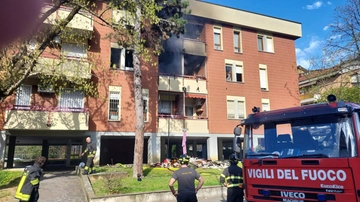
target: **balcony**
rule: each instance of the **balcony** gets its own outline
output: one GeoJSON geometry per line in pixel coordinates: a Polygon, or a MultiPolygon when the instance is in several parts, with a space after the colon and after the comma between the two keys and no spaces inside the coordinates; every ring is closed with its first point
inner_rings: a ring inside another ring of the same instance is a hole
{"type": "Polygon", "coordinates": [[[187,94],[188,93],[207,94],[206,81],[206,80],[199,78],[192,77],[174,76],[169,76],[159,75],[159,85],[158,90],[162,91],[183,92],[183,86],[184,88],[185,86],[187,94]]]}
{"type": "Polygon", "coordinates": [[[4,129],[11,130],[65,130],[80,131],[84,131],[88,130],[88,123],[89,117],[87,109],[65,109],[53,108],[22,106],[11,106],[7,108],[5,116],[5,122],[4,129]]]}
{"type": "Polygon", "coordinates": [[[43,58],[39,58],[38,63],[34,68],[34,72],[38,72],[47,75],[59,75],[64,76],[70,78],[75,78],[73,77],[79,78],[90,79],[91,77],[91,65],[89,62],[80,60],[72,59],[61,59],[43,58]]]}
{"type": "MultiPolygon", "coordinates": [[[[76,14],[72,20],[71,20],[67,26],[68,29],[69,27],[69,31],[80,34],[87,37],[89,39],[93,31],[93,18],[89,13],[83,12],[79,12],[81,13],[76,14]]],[[[58,10],[50,15],[44,22],[45,24],[56,25],[60,20],[64,19],[68,16],[71,11],[71,8],[65,8],[63,7],[58,10]]],[[[46,6],[43,8],[43,12],[45,12],[51,8],[50,6],[46,6]]]]}
{"type": "Polygon", "coordinates": [[[169,132],[174,133],[182,133],[183,131],[184,126],[183,124],[185,120],[185,128],[187,129],[187,133],[205,133],[203,134],[209,133],[208,126],[208,120],[206,119],[177,119],[169,117],[159,117],[159,121],[158,130],[159,133],[167,133],[169,129],[169,132]],[[171,125],[168,129],[168,122],[171,125]]]}
{"type": "Polygon", "coordinates": [[[183,49],[184,53],[191,55],[202,56],[206,56],[206,52],[205,43],[201,41],[193,39],[184,38],[183,41],[183,49]]]}
{"type": "Polygon", "coordinates": [[[304,94],[301,94],[300,96],[300,100],[311,99],[309,98],[314,98],[314,93],[308,93],[304,94]]]}

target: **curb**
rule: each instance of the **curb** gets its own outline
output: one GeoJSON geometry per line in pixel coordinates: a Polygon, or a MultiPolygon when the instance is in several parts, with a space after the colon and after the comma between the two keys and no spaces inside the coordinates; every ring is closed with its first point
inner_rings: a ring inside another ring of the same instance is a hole
{"type": "MultiPolygon", "coordinates": [[[[80,177],[81,185],[85,194],[87,202],[114,202],[118,201],[125,202],[144,202],[142,201],[151,202],[159,202],[159,198],[162,201],[176,201],[175,197],[171,194],[169,190],[165,191],[142,192],[142,193],[118,194],[113,195],[109,196],[101,196],[103,197],[96,196],[92,188],[91,183],[87,175],[82,175],[82,170],[76,167],[76,174],[80,177]]],[[[217,197],[221,196],[226,197],[227,193],[227,189],[219,185],[220,186],[207,186],[201,188],[197,195],[198,198],[202,198],[217,197]]]]}

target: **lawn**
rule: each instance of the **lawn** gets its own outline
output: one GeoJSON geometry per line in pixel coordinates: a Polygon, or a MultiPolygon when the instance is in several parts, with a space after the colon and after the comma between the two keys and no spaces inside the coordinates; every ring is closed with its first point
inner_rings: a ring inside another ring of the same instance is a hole
{"type": "MultiPolygon", "coordinates": [[[[105,176],[97,178],[90,175],[90,179],[94,191],[96,196],[103,196],[113,194],[120,194],[142,192],[160,191],[169,190],[168,184],[172,174],[178,168],[164,168],[144,167],[144,177],[141,182],[136,179],[132,178],[132,168],[127,168],[119,166],[113,167],[100,167],[96,168],[96,172],[99,173],[105,172],[106,173],[115,173],[105,176]],[[116,175],[116,173],[122,173],[122,175],[116,175]]],[[[219,180],[221,174],[224,169],[198,168],[195,170],[204,178],[205,182],[203,186],[209,186],[220,185],[219,180]]],[[[177,182],[174,187],[177,188],[177,182]]]]}
{"type": "Polygon", "coordinates": [[[4,170],[0,170],[0,201],[11,201],[14,197],[16,189],[21,177],[22,171],[14,171],[4,170]]]}

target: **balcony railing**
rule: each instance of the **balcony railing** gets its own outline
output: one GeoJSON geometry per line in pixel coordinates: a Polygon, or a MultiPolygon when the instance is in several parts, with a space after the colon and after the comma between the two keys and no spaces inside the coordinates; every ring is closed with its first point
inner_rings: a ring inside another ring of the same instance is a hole
{"type": "Polygon", "coordinates": [[[159,85],[158,90],[165,91],[179,92],[183,92],[183,87],[187,88],[186,89],[186,92],[190,93],[207,94],[206,80],[199,78],[193,77],[175,76],[159,75],[159,85]]]}
{"type": "MultiPolygon", "coordinates": [[[[67,26],[67,28],[69,28],[74,31],[79,33],[89,35],[86,37],[90,37],[92,32],[93,32],[93,18],[89,13],[83,12],[79,12],[81,13],[76,14],[72,20],[71,20],[67,26]]],[[[58,23],[60,19],[61,20],[64,19],[68,16],[71,11],[71,8],[61,7],[60,9],[50,15],[44,22],[46,24],[54,25],[58,23]]],[[[51,6],[46,6],[43,8],[43,12],[45,12],[51,8],[51,6]]]]}
{"type": "Polygon", "coordinates": [[[89,79],[91,78],[91,66],[90,62],[73,59],[61,59],[43,58],[39,58],[38,63],[35,67],[34,70],[35,72],[39,72],[43,74],[50,75],[59,75],[67,77],[73,77],[89,79]]]}
{"type": "Polygon", "coordinates": [[[169,133],[167,132],[174,133],[179,133],[183,132],[183,129],[186,128],[187,132],[190,133],[209,133],[208,126],[208,120],[206,119],[179,119],[168,117],[159,117],[159,121],[158,130],[159,133],[169,133]]]}
{"type": "Polygon", "coordinates": [[[61,108],[53,107],[27,106],[18,106],[8,106],[6,110],[5,119],[4,129],[25,130],[66,130],[85,131],[89,129],[88,124],[89,118],[88,109],[61,108]]]}

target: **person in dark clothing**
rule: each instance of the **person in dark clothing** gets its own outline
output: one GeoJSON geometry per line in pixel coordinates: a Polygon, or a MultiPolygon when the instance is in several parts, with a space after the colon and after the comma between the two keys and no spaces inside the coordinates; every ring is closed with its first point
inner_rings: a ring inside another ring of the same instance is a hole
{"type": "Polygon", "coordinates": [[[31,202],[37,202],[39,198],[39,191],[38,191],[40,183],[40,179],[42,176],[42,171],[41,167],[43,166],[46,161],[46,157],[41,156],[37,158],[36,157],[34,164],[30,166],[25,167],[25,168],[15,194],[15,198],[20,200],[22,202],[22,201],[31,202]]]}
{"type": "Polygon", "coordinates": [[[243,182],[243,177],[242,168],[241,168],[237,165],[238,163],[238,159],[237,159],[235,154],[233,154],[229,156],[230,166],[224,170],[220,177],[220,182],[223,186],[227,187],[227,202],[243,202],[244,191],[243,182]]]}
{"type": "Polygon", "coordinates": [[[84,175],[91,174],[93,171],[94,164],[93,161],[94,158],[96,153],[96,146],[94,142],[92,142],[90,137],[87,137],[86,139],[87,145],[87,146],[86,150],[80,155],[85,156],[83,155],[87,154],[87,159],[83,174],[84,175]]]}
{"type": "Polygon", "coordinates": [[[197,202],[197,197],[196,195],[202,186],[204,182],[204,180],[197,171],[187,166],[189,162],[189,157],[186,155],[182,155],[179,159],[179,161],[181,165],[180,169],[174,172],[170,180],[169,185],[171,191],[173,195],[177,198],[177,202],[197,202]],[[178,191],[175,191],[174,187],[173,186],[176,181],[178,181],[178,191]],[[196,188],[194,183],[195,179],[199,181],[199,182],[196,188]]]}

